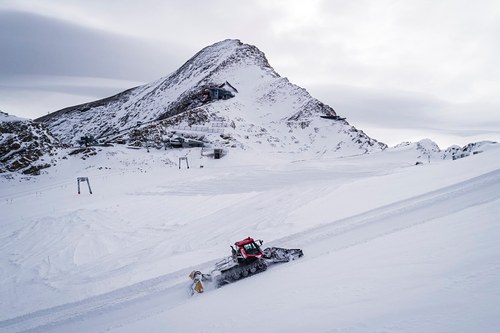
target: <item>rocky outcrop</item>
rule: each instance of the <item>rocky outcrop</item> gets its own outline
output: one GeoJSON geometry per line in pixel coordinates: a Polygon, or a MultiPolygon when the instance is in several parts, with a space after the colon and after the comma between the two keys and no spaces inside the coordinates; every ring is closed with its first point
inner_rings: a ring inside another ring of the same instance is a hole
{"type": "Polygon", "coordinates": [[[58,141],[52,136],[47,128],[43,124],[32,122],[34,121],[19,118],[0,112],[0,173],[13,172],[18,172],[28,175],[39,175],[41,170],[51,166],[51,155],[55,154],[56,149],[61,147],[58,141]]]}
{"type": "Polygon", "coordinates": [[[496,142],[490,141],[479,141],[481,142],[470,143],[462,147],[455,145],[448,148],[444,151],[443,156],[444,159],[450,159],[454,160],[466,157],[477,154],[482,153],[484,149],[491,145],[497,144],[496,142]]]}

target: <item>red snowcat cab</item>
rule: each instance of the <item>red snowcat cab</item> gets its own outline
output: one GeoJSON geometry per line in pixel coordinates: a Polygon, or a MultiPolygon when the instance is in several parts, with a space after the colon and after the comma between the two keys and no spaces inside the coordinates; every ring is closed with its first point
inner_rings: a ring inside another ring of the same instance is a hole
{"type": "MultiPolygon", "coordinates": [[[[264,254],[257,243],[251,238],[247,237],[241,241],[235,243],[235,247],[231,246],[232,252],[236,260],[240,263],[245,263],[243,262],[249,263],[255,260],[262,258],[264,254]]],[[[261,246],[263,241],[258,241],[261,246]]]]}

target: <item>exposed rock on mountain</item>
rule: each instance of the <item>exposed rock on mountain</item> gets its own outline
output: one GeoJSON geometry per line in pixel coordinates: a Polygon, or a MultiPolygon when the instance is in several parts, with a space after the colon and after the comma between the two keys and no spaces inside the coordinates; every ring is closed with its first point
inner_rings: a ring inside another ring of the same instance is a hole
{"type": "Polygon", "coordinates": [[[40,170],[51,166],[51,158],[55,153],[57,148],[61,147],[57,140],[52,137],[49,130],[42,124],[13,116],[0,111],[0,173],[11,172],[19,172],[29,175],[36,175],[40,173],[40,170]]]}

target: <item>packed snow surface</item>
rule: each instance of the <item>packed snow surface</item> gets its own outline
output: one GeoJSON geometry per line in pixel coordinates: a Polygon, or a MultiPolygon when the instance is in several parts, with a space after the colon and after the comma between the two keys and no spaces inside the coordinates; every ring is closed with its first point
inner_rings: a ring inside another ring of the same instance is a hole
{"type": "Polygon", "coordinates": [[[232,332],[239,330],[261,332],[497,332],[500,325],[500,222],[500,148],[492,147],[482,153],[454,161],[429,159],[416,166],[411,151],[403,147],[372,154],[341,158],[293,159],[270,155],[249,155],[237,150],[220,160],[201,158],[198,150],[162,151],[133,150],[117,147],[103,148],[97,155],[88,157],[71,156],[31,181],[0,180],[0,332],[232,332]],[[271,266],[267,271],[218,289],[209,288],[204,294],[190,296],[188,273],[194,269],[209,272],[214,262],[230,253],[229,245],[248,236],[264,240],[265,245],[304,249],[304,257],[289,263],[271,266]],[[77,194],[76,177],[88,177],[94,194],[89,193],[86,182],[81,184],[81,195],[77,194]],[[178,168],[178,158],[188,153],[190,168],[178,168]]]}

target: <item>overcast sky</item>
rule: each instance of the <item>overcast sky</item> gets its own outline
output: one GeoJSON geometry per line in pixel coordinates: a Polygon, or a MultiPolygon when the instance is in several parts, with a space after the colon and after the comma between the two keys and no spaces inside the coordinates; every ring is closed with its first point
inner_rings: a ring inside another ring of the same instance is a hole
{"type": "Polygon", "coordinates": [[[261,49],[277,72],[299,86],[306,88],[313,96],[330,105],[353,125],[375,138],[390,145],[429,137],[445,148],[450,145],[486,139],[500,141],[500,2],[493,0],[376,0],[314,0],[178,1],[156,0],[0,0],[0,110],[22,117],[35,118],[64,107],[98,99],[170,74],[203,47],[228,38],[235,38],[261,49]]]}

